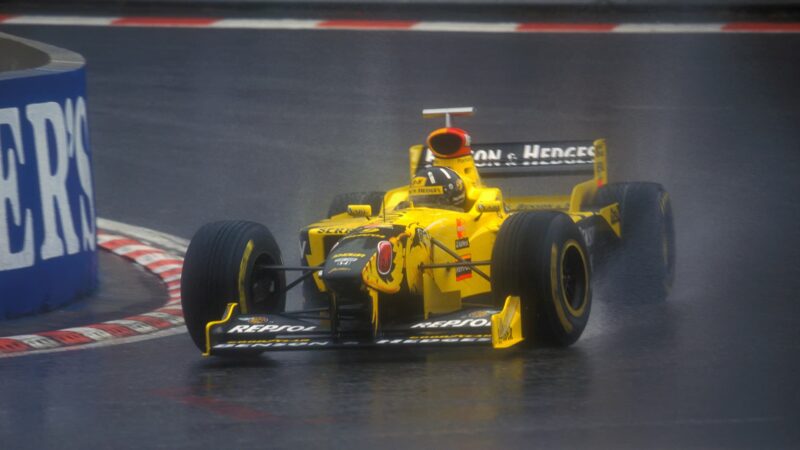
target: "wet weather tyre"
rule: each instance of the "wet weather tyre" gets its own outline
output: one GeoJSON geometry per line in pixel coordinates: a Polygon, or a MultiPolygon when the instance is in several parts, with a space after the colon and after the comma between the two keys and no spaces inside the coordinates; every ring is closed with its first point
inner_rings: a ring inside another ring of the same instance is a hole
{"type": "Polygon", "coordinates": [[[380,214],[385,192],[374,191],[368,192],[357,192],[338,194],[332,200],[329,207],[328,214],[329,218],[335,215],[343,213],[347,211],[347,206],[353,204],[367,204],[371,206],[373,215],[378,215],[380,214]]]}
{"type": "Polygon", "coordinates": [[[645,182],[612,183],[598,189],[593,203],[598,207],[619,203],[620,215],[621,240],[611,248],[611,254],[607,261],[614,280],[620,285],[624,285],[624,294],[641,300],[660,301],[667,297],[674,281],[675,273],[675,242],[673,218],[670,197],[661,184],[645,182]]]}
{"type": "Polygon", "coordinates": [[[192,239],[185,255],[181,284],[181,295],[186,326],[193,341],[202,351],[206,351],[205,328],[208,322],[221,319],[228,303],[238,302],[240,313],[269,313],[280,312],[285,309],[285,272],[261,267],[267,265],[282,265],[282,260],[279,248],[269,229],[257,223],[244,221],[221,221],[207,224],[200,228],[192,239]]]}
{"type": "Polygon", "coordinates": [[[513,215],[506,220],[499,231],[492,253],[492,292],[497,305],[501,307],[507,295],[518,295],[521,301],[523,335],[527,344],[562,346],[571,345],[580,337],[587,323],[591,308],[591,268],[584,238],[577,225],[565,214],[558,212],[521,212],[513,215]]]}

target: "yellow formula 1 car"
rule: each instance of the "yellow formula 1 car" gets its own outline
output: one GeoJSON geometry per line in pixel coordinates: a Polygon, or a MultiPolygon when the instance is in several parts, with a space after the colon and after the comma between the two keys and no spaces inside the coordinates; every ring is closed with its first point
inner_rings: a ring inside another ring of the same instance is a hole
{"type": "Polygon", "coordinates": [[[660,185],[652,183],[607,183],[606,149],[604,140],[472,145],[468,133],[451,125],[452,117],[472,114],[472,108],[424,110],[425,117],[445,117],[447,126],[431,133],[426,144],[410,147],[410,183],[384,193],[354,193],[335,197],[327,218],[301,230],[302,266],[284,266],[276,240],[263,225],[241,221],[216,222],[203,226],[192,239],[185,258],[182,281],[183,310],[190,336],[206,356],[278,350],[370,346],[420,346],[469,344],[506,348],[523,342],[565,346],[576,342],[588,322],[592,298],[592,267],[608,254],[645,297],[664,298],[671,286],[674,269],[674,241],[669,197],[660,185]],[[591,175],[563,195],[504,197],[502,190],[484,184],[484,177],[541,174],[591,175]],[[285,311],[286,291],[302,283],[307,306],[301,311],[285,311]],[[287,285],[287,271],[301,274],[287,285]]]}

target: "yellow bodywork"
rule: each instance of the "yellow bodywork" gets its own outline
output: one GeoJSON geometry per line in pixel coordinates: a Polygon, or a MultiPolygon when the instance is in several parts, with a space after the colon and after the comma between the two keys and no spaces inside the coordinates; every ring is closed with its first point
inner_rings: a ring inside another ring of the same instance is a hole
{"type": "MultiPolygon", "coordinates": [[[[455,263],[454,257],[432,244],[432,239],[437,240],[456,253],[461,259],[476,262],[489,262],[499,228],[508,216],[519,210],[557,210],[566,213],[576,222],[595,216],[600,217],[616,235],[620,234],[618,205],[614,204],[596,211],[587,211],[582,209],[595,195],[599,187],[607,183],[606,152],[604,139],[593,142],[595,148],[594,177],[576,185],[569,194],[554,196],[532,196],[504,198],[500,189],[484,185],[471,156],[449,159],[436,158],[432,165],[451,168],[463,178],[466,191],[466,205],[463,211],[413,206],[409,201],[409,184],[386,192],[381,211],[372,211],[368,217],[362,205],[355,205],[350,211],[313,224],[304,230],[307,236],[306,264],[317,267],[325,262],[332,242],[357,228],[368,226],[364,232],[389,228],[405,230],[387,239],[393,244],[392,277],[378,276],[376,256],[372,257],[362,271],[363,285],[373,302],[373,327],[377,334],[378,309],[381,295],[390,295],[403,291],[422,298],[425,319],[432,315],[455,312],[470,304],[473,299],[491,297],[491,283],[467,267],[422,268],[423,265],[455,263]],[[505,206],[498,210],[497,203],[505,206]]],[[[507,347],[522,340],[518,297],[508,297],[502,305],[493,305],[504,310],[492,317],[493,345],[497,348],[507,347]]],[[[425,148],[421,145],[410,148],[411,180],[425,148]]],[[[317,272],[313,277],[319,291],[327,291],[324,281],[317,272]]],[[[491,265],[485,264],[475,266],[491,277],[491,265]]]]}

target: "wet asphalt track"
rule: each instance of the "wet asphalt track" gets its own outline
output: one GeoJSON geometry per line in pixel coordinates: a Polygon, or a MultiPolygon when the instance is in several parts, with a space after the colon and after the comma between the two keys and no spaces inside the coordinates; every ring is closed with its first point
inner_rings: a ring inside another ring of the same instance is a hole
{"type": "Polygon", "coordinates": [[[420,119],[421,107],[475,105],[479,115],[465,123],[477,141],[608,137],[612,179],[661,181],[672,193],[678,241],[677,283],[667,304],[622,300],[604,283],[595,286],[594,312],[584,337],[572,349],[523,351],[437,350],[422,353],[361,351],[274,354],[246,364],[202,359],[186,335],[103,349],[9,359],[0,361],[0,437],[4,448],[344,447],[499,448],[793,448],[800,446],[800,305],[800,227],[800,57],[800,35],[480,35],[377,32],[293,32],[7,27],[3,30],[76,50],[89,60],[90,109],[99,213],[106,217],[188,237],[206,220],[243,217],[264,222],[277,234],[290,261],[296,257],[296,229],[322,214],[334,192],[391,187],[406,180],[406,146],[419,141],[434,124],[420,119]]]}

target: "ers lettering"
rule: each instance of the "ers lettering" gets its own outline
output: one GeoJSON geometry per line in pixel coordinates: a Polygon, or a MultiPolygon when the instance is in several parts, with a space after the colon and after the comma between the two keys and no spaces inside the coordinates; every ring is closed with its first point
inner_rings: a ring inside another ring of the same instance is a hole
{"type": "Polygon", "coordinates": [[[96,246],[95,211],[92,178],[88,144],[86,104],[82,96],[74,100],[68,98],[62,105],[56,102],[31,103],[24,108],[0,108],[0,271],[34,266],[37,254],[42,261],[85,251],[94,251],[96,246]],[[39,195],[35,200],[21,195],[21,188],[24,179],[36,178],[39,195]],[[34,241],[34,222],[41,223],[43,238],[39,246],[34,241]],[[33,137],[32,141],[23,141],[23,127],[29,127],[33,137]],[[69,182],[76,175],[78,191],[68,189],[69,182]]]}

